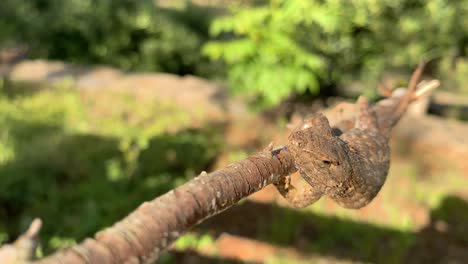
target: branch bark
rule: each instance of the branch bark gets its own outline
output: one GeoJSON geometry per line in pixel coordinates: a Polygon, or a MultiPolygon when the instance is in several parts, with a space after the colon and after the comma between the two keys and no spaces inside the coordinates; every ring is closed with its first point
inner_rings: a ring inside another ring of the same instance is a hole
{"type": "Polygon", "coordinates": [[[132,213],[115,225],[96,234],[94,239],[86,239],[83,243],[58,252],[53,255],[43,259],[39,263],[131,263],[151,263],[155,261],[163,250],[182,234],[194,225],[234,205],[241,199],[253,193],[278,180],[280,176],[288,175],[296,171],[292,157],[285,146],[271,151],[265,151],[233,164],[226,168],[209,174],[204,172],[194,179],[179,187],[151,201],[144,203],[132,213]]]}

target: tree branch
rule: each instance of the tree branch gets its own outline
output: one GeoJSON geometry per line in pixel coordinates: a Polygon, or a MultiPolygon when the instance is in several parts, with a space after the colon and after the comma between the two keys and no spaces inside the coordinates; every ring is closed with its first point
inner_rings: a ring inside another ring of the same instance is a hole
{"type": "Polygon", "coordinates": [[[149,202],[145,202],[131,214],[113,226],[97,233],[94,239],[86,239],[83,243],[58,252],[53,255],[42,260],[39,263],[141,263],[151,263],[157,259],[161,252],[182,234],[194,225],[234,205],[241,199],[253,193],[278,180],[280,176],[288,175],[296,171],[294,161],[286,148],[282,147],[271,151],[265,151],[233,164],[224,169],[208,174],[204,172],[194,179],[179,187],[149,202]]]}

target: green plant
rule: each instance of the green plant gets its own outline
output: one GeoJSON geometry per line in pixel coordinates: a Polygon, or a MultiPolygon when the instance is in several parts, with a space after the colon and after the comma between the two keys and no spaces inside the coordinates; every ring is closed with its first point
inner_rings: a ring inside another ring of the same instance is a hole
{"type": "Polygon", "coordinates": [[[213,248],[215,245],[215,239],[209,234],[203,234],[187,233],[178,239],[174,244],[174,248],[178,250],[189,250],[187,249],[196,250],[201,250],[204,248],[213,248]]]}
{"type": "Polygon", "coordinates": [[[0,13],[0,43],[15,42],[26,43],[29,47],[30,55],[34,57],[67,60],[75,63],[98,64],[110,64],[126,70],[151,71],[161,71],[179,74],[208,74],[207,60],[203,58],[199,51],[201,45],[207,37],[207,27],[211,16],[209,12],[196,9],[198,13],[192,11],[196,8],[189,4],[179,10],[167,10],[155,7],[154,1],[150,0],[86,0],[80,1],[38,0],[26,1],[4,0],[0,13]],[[190,18],[189,14],[198,14],[198,20],[190,18]]]}
{"type": "Polygon", "coordinates": [[[385,70],[411,70],[422,58],[442,58],[449,56],[455,50],[458,56],[466,56],[467,30],[468,26],[465,18],[468,14],[467,2],[442,0],[420,1],[401,0],[393,1],[356,0],[348,1],[334,1],[271,0],[266,4],[247,8],[233,7],[232,15],[217,19],[212,25],[211,32],[220,38],[205,45],[204,52],[213,59],[221,59],[229,65],[228,72],[233,91],[260,97],[268,105],[276,104],[282,99],[292,94],[317,93],[320,87],[332,87],[351,80],[363,80],[373,84],[385,70]]]}
{"type": "MultiPolygon", "coordinates": [[[[273,104],[293,92],[303,92],[307,90],[314,92],[318,92],[318,78],[324,69],[324,62],[322,56],[310,52],[293,38],[296,33],[294,28],[303,23],[304,15],[298,10],[309,1],[284,1],[284,3],[271,3],[270,5],[245,9],[234,9],[234,15],[216,20],[212,26],[212,34],[217,35],[228,31],[240,37],[226,41],[212,42],[206,44],[203,51],[213,59],[223,59],[229,66],[229,76],[233,83],[234,91],[252,95],[261,94],[266,104],[273,104]],[[292,4],[290,12],[285,12],[288,4],[292,4]]],[[[325,20],[324,25],[329,22],[325,20]]],[[[313,17],[310,22],[314,21],[313,17]]]]}

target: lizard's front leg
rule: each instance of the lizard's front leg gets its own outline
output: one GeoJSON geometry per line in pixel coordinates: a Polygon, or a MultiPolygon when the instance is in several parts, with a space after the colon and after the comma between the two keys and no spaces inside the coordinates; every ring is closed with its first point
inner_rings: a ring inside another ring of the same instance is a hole
{"type": "Polygon", "coordinates": [[[303,208],[308,206],[314,203],[322,197],[322,193],[318,191],[313,189],[309,184],[306,184],[299,189],[295,188],[291,183],[291,176],[284,176],[279,179],[276,183],[273,183],[279,192],[292,207],[297,208],[303,208]]]}

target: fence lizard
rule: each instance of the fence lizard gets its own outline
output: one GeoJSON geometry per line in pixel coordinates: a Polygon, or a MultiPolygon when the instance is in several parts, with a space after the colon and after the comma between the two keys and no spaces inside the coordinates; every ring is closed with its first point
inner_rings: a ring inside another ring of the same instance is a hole
{"type": "Polygon", "coordinates": [[[279,192],[292,206],[300,208],[310,205],[325,195],[330,197],[340,205],[346,208],[360,208],[368,204],[378,193],[385,181],[389,169],[390,159],[389,135],[391,130],[402,116],[411,102],[417,98],[415,91],[417,82],[425,65],[421,63],[412,75],[406,93],[400,98],[390,98],[382,100],[380,116],[376,116],[375,112],[365,97],[360,97],[356,103],[359,111],[353,128],[343,133],[337,133],[330,125],[327,118],[321,113],[306,121],[303,126],[295,130],[290,134],[288,148],[291,152],[297,167],[301,175],[307,183],[303,188],[297,189],[290,184],[290,176],[282,177],[275,185],[279,192]],[[385,100],[398,100],[398,104],[389,104],[387,108],[385,100]]]}

